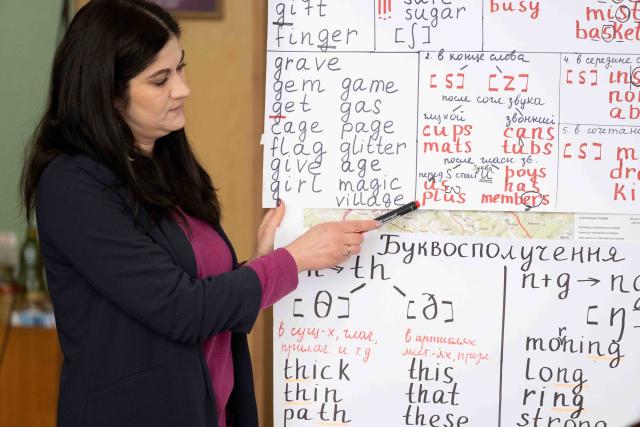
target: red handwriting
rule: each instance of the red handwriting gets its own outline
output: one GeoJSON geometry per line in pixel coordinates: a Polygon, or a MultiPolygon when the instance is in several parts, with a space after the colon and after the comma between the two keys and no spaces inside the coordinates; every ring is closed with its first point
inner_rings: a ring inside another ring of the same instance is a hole
{"type": "Polygon", "coordinates": [[[352,329],[322,328],[310,326],[286,327],[284,321],[280,321],[276,332],[278,337],[282,338],[284,342],[280,343],[280,351],[289,356],[293,353],[304,353],[337,354],[359,359],[366,364],[373,354],[374,346],[378,344],[374,331],[365,329],[352,329]],[[289,337],[295,342],[285,342],[289,337]]]}
{"type": "Polygon", "coordinates": [[[373,331],[369,330],[356,330],[352,331],[348,329],[343,329],[343,338],[350,340],[357,340],[375,343],[378,341],[374,339],[374,335],[373,331]]]}
{"type": "Polygon", "coordinates": [[[640,68],[636,68],[631,71],[623,70],[611,71],[609,74],[609,83],[614,84],[628,85],[632,85],[637,87],[640,86],[640,68]]]}
{"type": "Polygon", "coordinates": [[[318,339],[320,332],[320,328],[291,328],[291,336],[296,337],[296,342],[302,342],[305,338],[305,337],[309,336],[315,339],[318,339]]]}
{"type": "Polygon", "coordinates": [[[495,203],[511,205],[517,205],[533,207],[537,207],[541,205],[545,206],[549,204],[549,194],[540,194],[536,192],[529,191],[525,191],[520,193],[516,192],[504,194],[503,193],[493,194],[482,194],[481,199],[481,204],[493,204],[495,203]]]}
{"type": "Polygon", "coordinates": [[[423,206],[428,206],[429,201],[436,202],[443,202],[448,203],[461,204],[466,202],[466,193],[462,192],[460,186],[450,186],[447,180],[442,180],[441,182],[437,182],[434,180],[424,181],[423,186],[425,190],[423,193],[422,202],[421,202],[423,206]]]}
{"type": "Polygon", "coordinates": [[[372,355],[372,347],[357,346],[349,347],[340,345],[338,348],[338,355],[351,356],[360,358],[363,363],[367,363],[372,355]]]}
{"type": "Polygon", "coordinates": [[[609,91],[609,104],[613,106],[610,110],[610,118],[625,120],[627,119],[634,120],[640,119],[640,108],[633,105],[640,102],[640,90],[636,89],[637,90],[625,90],[627,91],[613,90],[609,91]]]}
{"type": "Polygon", "coordinates": [[[631,184],[622,184],[618,182],[614,183],[614,188],[613,201],[635,201],[639,199],[636,187],[636,182],[640,182],[640,168],[628,166],[624,161],[636,161],[640,160],[640,153],[633,147],[618,147],[616,154],[617,166],[610,171],[610,178],[614,180],[631,180],[631,184]]]}
{"type": "Polygon", "coordinates": [[[462,153],[470,153],[472,149],[470,137],[473,129],[473,125],[452,124],[454,125],[434,125],[426,124],[422,130],[422,135],[429,138],[437,137],[442,139],[439,141],[435,139],[423,142],[423,152],[428,153],[432,152],[453,154],[462,153]],[[460,139],[465,137],[465,141],[460,139]]]}
{"type": "Polygon", "coordinates": [[[444,336],[415,334],[411,328],[406,328],[404,336],[404,340],[407,344],[413,342],[421,344],[420,348],[423,349],[426,343],[427,344],[456,345],[457,346],[476,346],[477,340],[471,338],[465,337],[444,336]]]}
{"type": "Polygon", "coordinates": [[[429,87],[433,89],[441,87],[447,89],[452,89],[461,90],[465,88],[465,73],[447,73],[443,77],[436,73],[430,75],[429,82],[429,87]]]}
{"type": "Polygon", "coordinates": [[[510,13],[529,14],[530,19],[534,20],[538,19],[540,12],[540,1],[504,1],[490,0],[489,7],[491,13],[506,12],[510,13]]]}
{"type": "Polygon", "coordinates": [[[635,0],[630,7],[625,4],[613,5],[607,8],[601,7],[593,7],[587,6],[585,9],[586,23],[576,19],[576,25],[575,38],[581,40],[592,40],[609,42],[614,41],[635,41],[640,40],[640,8],[635,0]],[[588,25],[591,22],[595,22],[593,26],[588,25]]]}
{"type": "Polygon", "coordinates": [[[563,158],[571,159],[590,160],[598,161],[602,160],[602,144],[598,142],[585,142],[576,144],[574,149],[574,144],[570,143],[565,143],[563,150],[563,158]]]}
{"type": "Polygon", "coordinates": [[[540,154],[545,155],[551,155],[553,148],[553,144],[549,142],[540,145],[536,140],[529,140],[527,143],[520,139],[513,141],[505,139],[502,146],[503,152],[507,154],[527,155],[529,154],[536,155],[540,154]]]}
{"type": "Polygon", "coordinates": [[[529,73],[523,73],[515,75],[501,74],[493,73],[489,75],[489,86],[488,88],[489,92],[497,92],[501,91],[508,92],[513,92],[518,91],[524,93],[528,93],[529,83],[529,73]]]}
{"type": "Polygon", "coordinates": [[[287,354],[289,358],[292,352],[297,353],[312,353],[329,354],[331,353],[328,348],[328,345],[324,344],[313,344],[291,343],[282,343],[280,347],[280,351],[287,354]]]}
{"type": "Polygon", "coordinates": [[[449,126],[447,125],[432,125],[427,124],[423,128],[422,132],[423,136],[429,137],[433,136],[442,137],[450,137],[454,140],[461,136],[470,136],[473,129],[473,125],[467,124],[468,125],[454,124],[449,126]]]}
{"type": "Polygon", "coordinates": [[[503,132],[503,136],[508,139],[516,138],[519,139],[544,140],[549,141],[555,141],[555,126],[549,126],[547,127],[535,127],[531,128],[521,127],[506,127],[503,132]]]}
{"type": "Polygon", "coordinates": [[[512,168],[508,166],[505,166],[505,178],[504,191],[512,192],[513,191],[528,191],[528,188],[525,182],[518,182],[516,183],[512,182],[513,178],[526,178],[529,182],[534,190],[538,192],[540,191],[538,180],[547,176],[547,169],[543,167],[541,168],[512,168]]]}
{"type": "Polygon", "coordinates": [[[474,363],[475,365],[479,365],[483,361],[491,360],[488,353],[480,352],[457,352],[457,360],[462,361],[466,364],[474,363]]]}
{"type": "Polygon", "coordinates": [[[598,86],[598,70],[596,69],[576,71],[572,69],[568,69],[566,72],[566,84],[571,85],[575,84],[579,85],[583,85],[598,86]]]}

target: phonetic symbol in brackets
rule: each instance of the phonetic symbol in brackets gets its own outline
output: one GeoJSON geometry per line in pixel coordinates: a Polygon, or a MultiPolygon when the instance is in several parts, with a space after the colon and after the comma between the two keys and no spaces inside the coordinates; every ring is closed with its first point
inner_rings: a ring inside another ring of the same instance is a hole
{"type": "Polygon", "coordinates": [[[600,283],[600,280],[595,278],[590,277],[587,279],[576,280],[580,283],[585,282],[589,282],[591,283],[590,286],[594,286],[599,283],[600,283]]]}
{"type": "MultiPolygon", "coordinates": [[[[449,307],[450,315],[444,319],[444,323],[450,323],[454,321],[454,315],[453,302],[451,301],[442,300],[438,302],[436,299],[435,294],[427,293],[422,293],[422,296],[426,297],[426,301],[421,311],[423,318],[427,320],[433,320],[437,318],[439,314],[439,306],[449,307]]],[[[417,319],[417,315],[413,314],[415,309],[413,307],[416,303],[416,301],[410,298],[407,304],[406,317],[409,320],[417,319]]],[[[392,286],[403,298],[407,298],[406,293],[396,286],[392,286]]]]}
{"type": "MultiPolygon", "coordinates": [[[[614,341],[619,342],[622,340],[627,322],[627,310],[623,307],[611,307],[609,311],[609,316],[608,323],[609,327],[613,327],[617,320],[618,336],[614,341]]],[[[599,305],[590,305],[587,309],[586,324],[595,326],[600,325],[599,321],[594,319],[599,316],[595,314],[592,315],[591,311],[599,311],[599,305]]],[[[634,312],[640,311],[640,307],[638,307],[638,300],[633,309],[634,312]]],[[[634,325],[633,328],[640,328],[640,325],[634,325]]]]}
{"type": "MultiPolygon", "coordinates": [[[[334,313],[338,319],[350,318],[350,297],[338,296],[335,299],[335,306],[334,303],[334,296],[326,290],[320,290],[315,296],[313,304],[313,313],[316,318],[323,319],[329,317],[330,314],[334,313]]],[[[305,317],[304,309],[299,306],[304,306],[304,302],[303,298],[295,298],[293,306],[293,317],[297,317],[301,318],[305,317]]],[[[349,294],[353,294],[365,287],[367,283],[362,283],[362,284],[351,290],[349,294]]]]}

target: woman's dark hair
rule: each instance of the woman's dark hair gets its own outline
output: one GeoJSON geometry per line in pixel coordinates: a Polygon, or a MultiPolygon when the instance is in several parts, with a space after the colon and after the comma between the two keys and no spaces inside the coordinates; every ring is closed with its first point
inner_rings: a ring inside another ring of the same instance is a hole
{"type": "Polygon", "coordinates": [[[56,52],[52,70],[49,98],[45,113],[25,151],[25,161],[20,181],[20,193],[23,212],[29,222],[34,209],[38,180],[49,162],[62,153],[85,154],[105,165],[123,179],[136,206],[146,208],[152,224],[167,216],[178,206],[185,212],[216,226],[220,220],[220,206],[210,178],[193,154],[183,129],[172,132],[156,141],[152,158],[146,156],[136,148],[132,132],[116,109],[114,100],[128,100],[128,82],[152,63],[158,53],[173,36],[180,37],[180,30],[175,20],[161,7],[143,0],[92,0],[76,14],[56,52]]]}

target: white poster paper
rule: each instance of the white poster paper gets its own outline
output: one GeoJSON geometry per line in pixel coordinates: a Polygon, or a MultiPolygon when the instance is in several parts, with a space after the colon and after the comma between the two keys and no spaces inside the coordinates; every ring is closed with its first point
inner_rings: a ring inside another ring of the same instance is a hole
{"type": "Polygon", "coordinates": [[[333,269],[301,275],[299,289],[276,306],[274,314],[274,402],[276,426],[350,425],[355,426],[538,426],[569,425],[622,427],[640,419],[640,408],[635,391],[640,368],[638,356],[640,317],[640,276],[638,247],[624,242],[610,243],[446,237],[436,237],[423,234],[368,233],[362,254],[333,269]]]}
{"type": "Polygon", "coordinates": [[[389,209],[416,199],[427,209],[606,213],[631,214],[640,211],[640,104],[640,5],[634,0],[447,1],[441,0],[272,0],[269,4],[269,19],[265,124],[263,205],[270,208],[280,198],[316,208],[389,209]]]}

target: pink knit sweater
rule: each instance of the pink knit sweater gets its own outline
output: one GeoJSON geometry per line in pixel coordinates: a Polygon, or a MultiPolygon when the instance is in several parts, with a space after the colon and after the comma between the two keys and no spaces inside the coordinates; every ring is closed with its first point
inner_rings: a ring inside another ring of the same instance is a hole
{"type": "MultiPolygon", "coordinates": [[[[229,247],[213,227],[203,221],[185,214],[192,233],[191,237],[180,221],[178,223],[189,238],[197,263],[197,271],[198,279],[227,272],[232,270],[232,257],[229,247]]],[[[205,340],[202,345],[207,364],[215,398],[215,405],[218,416],[218,427],[226,426],[226,405],[232,391],[234,382],[233,365],[231,350],[231,331],[224,331],[205,340]]],[[[261,308],[269,307],[283,297],[295,289],[298,283],[297,267],[292,257],[286,249],[282,248],[276,250],[270,254],[256,259],[246,265],[251,268],[257,273],[262,287],[261,308]]]]}

